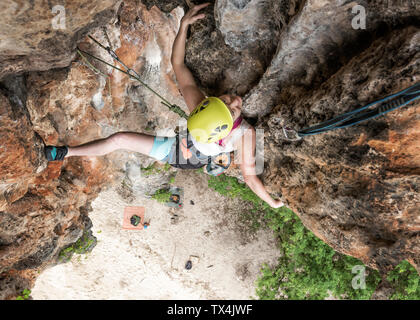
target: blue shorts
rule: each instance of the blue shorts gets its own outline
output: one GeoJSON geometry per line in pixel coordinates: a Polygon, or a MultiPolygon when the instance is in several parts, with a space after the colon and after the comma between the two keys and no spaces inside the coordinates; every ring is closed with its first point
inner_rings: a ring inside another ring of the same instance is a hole
{"type": "Polygon", "coordinates": [[[164,162],[168,161],[169,156],[171,149],[172,146],[176,140],[176,137],[165,137],[155,136],[154,141],[152,149],[148,155],[156,159],[164,162]]]}

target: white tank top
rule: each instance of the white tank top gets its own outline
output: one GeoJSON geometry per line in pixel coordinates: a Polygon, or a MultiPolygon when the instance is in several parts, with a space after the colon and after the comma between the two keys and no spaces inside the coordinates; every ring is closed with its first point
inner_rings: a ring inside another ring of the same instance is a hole
{"type": "Polygon", "coordinates": [[[231,131],[227,137],[223,138],[224,146],[220,146],[217,142],[206,144],[197,142],[192,136],[190,136],[197,150],[198,150],[203,154],[209,156],[214,156],[219,154],[223,152],[229,152],[234,151],[235,147],[234,146],[235,142],[243,135],[247,129],[251,128],[251,125],[242,118],[240,125],[231,131]]]}

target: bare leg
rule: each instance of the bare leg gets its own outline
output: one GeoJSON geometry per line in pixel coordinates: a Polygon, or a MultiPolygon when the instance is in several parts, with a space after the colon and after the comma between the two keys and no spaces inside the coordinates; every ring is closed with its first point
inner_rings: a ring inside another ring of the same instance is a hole
{"type": "Polygon", "coordinates": [[[108,137],[108,138],[92,141],[76,147],[68,147],[68,152],[66,157],[77,156],[101,156],[117,150],[123,149],[142,153],[143,154],[148,155],[152,149],[154,140],[154,136],[140,133],[123,132],[119,132],[108,137]]]}

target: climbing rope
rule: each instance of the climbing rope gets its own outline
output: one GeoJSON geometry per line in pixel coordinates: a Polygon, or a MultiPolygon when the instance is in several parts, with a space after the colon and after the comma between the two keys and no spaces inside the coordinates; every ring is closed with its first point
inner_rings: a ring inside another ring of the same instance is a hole
{"type": "Polygon", "coordinates": [[[337,129],[346,128],[357,124],[364,121],[378,117],[396,109],[404,106],[420,98],[420,82],[410,87],[397,93],[376,101],[357,109],[338,116],[334,118],[313,126],[297,131],[288,127],[283,127],[283,133],[286,139],[292,141],[300,140],[304,137],[318,134],[337,129]]]}
{"type": "MultiPolygon", "coordinates": [[[[104,73],[92,65],[84,55],[79,51],[78,52],[80,56],[81,56],[87,67],[91,69],[94,73],[103,75],[105,77],[105,81],[108,85],[108,93],[111,97],[111,81],[110,76],[104,73]]],[[[112,104],[112,100],[111,98],[111,102],[112,104]]]]}
{"type": "Polygon", "coordinates": [[[110,45],[106,47],[99,42],[90,35],[88,37],[92,40],[98,45],[109,53],[112,58],[125,68],[124,70],[113,65],[77,47],[77,51],[80,56],[87,61],[86,57],[83,55],[86,55],[111,67],[112,68],[121,72],[127,75],[131,78],[136,80],[153,93],[161,99],[161,103],[177,114],[181,117],[188,119],[187,115],[178,105],[172,104],[158,93],[149,86],[143,81],[141,79],[139,74],[134,70],[126,66],[119,58],[115,52],[111,49],[110,44],[109,38],[107,34],[105,29],[103,29],[105,35],[109,44],[110,45]]]}

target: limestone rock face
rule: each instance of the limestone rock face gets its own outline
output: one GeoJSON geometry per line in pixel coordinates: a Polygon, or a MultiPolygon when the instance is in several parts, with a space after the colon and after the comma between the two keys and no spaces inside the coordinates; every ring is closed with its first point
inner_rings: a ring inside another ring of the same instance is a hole
{"type": "Polygon", "coordinates": [[[223,35],[225,43],[237,51],[248,50],[253,47],[258,47],[260,51],[262,47],[270,46],[276,49],[280,28],[287,24],[290,17],[294,15],[299,8],[299,1],[276,1],[254,0],[217,0],[215,7],[215,18],[217,27],[223,35]]]}
{"type": "Polygon", "coordinates": [[[36,71],[68,66],[71,61],[75,56],[75,48],[79,40],[93,27],[106,24],[111,17],[115,16],[115,9],[121,1],[117,0],[76,1],[76,0],[65,1],[65,5],[59,5],[46,1],[4,0],[0,4],[0,12],[2,12],[2,18],[0,22],[0,79],[6,75],[20,73],[26,71],[36,71]]]}
{"type": "Polygon", "coordinates": [[[41,138],[33,130],[31,124],[29,115],[25,106],[26,102],[26,98],[22,92],[15,92],[22,84],[23,78],[21,77],[9,81],[0,94],[0,122],[1,150],[0,156],[1,170],[0,184],[1,188],[0,199],[0,210],[4,210],[8,204],[12,203],[21,197],[27,192],[29,184],[34,180],[34,176],[44,170],[46,166],[46,161],[42,153],[43,146],[41,138]]]}
{"type": "Polygon", "coordinates": [[[61,162],[47,162],[43,153],[44,139],[35,129],[33,118],[27,108],[32,97],[28,98],[28,80],[21,76],[16,77],[8,77],[2,84],[0,100],[1,120],[1,144],[2,148],[1,159],[0,234],[0,298],[12,297],[31,285],[37,270],[52,262],[62,248],[76,241],[89,226],[90,221],[87,215],[90,201],[94,199],[101,188],[106,185],[107,171],[103,161],[97,163],[78,158],[63,169],[61,162]],[[84,174],[89,171],[95,174],[91,175],[84,174]]]}
{"type": "Polygon", "coordinates": [[[379,1],[359,2],[366,10],[367,29],[354,29],[352,25],[354,2],[306,1],[301,10],[281,32],[278,50],[261,80],[245,97],[244,114],[260,117],[257,126],[265,130],[265,162],[264,183],[269,185],[272,192],[282,195],[308,228],[338,251],[357,257],[370,266],[385,272],[404,259],[408,259],[419,271],[419,196],[417,188],[419,176],[418,119],[418,104],[395,111],[380,119],[372,120],[354,127],[307,138],[298,142],[287,142],[281,139],[281,127],[285,125],[300,129],[316,124],[408,87],[419,81],[419,29],[413,26],[420,17],[419,7],[409,3],[404,5],[384,4],[379,1]]]}
{"type": "MultiPolygon", "coordinates": [[[[162,105],[158,99],[138,83],[97,63],[92,62],[102,74],[92,70],[84,60],[79,57],[73,62],[74,48],[69,51],[72,57],[66,63],[67,68],[4,77],[0,87],[1,132],[0,139],[1,152],[0,209],[0,299],[12,298],[26,288],[30,288],[38,272],[51,263],[56,263],[61,250],[76,241],[89,230],[91,224],[88,215],[90,204],[100,190],[112,184],[120,184],[123,179],[125,188],[120,195],[133,200],[136,193],[151,193],[167,184],[175,169],[160,173],[159,179],[142,176],[140,169],[156,161],[138,153],[122,151],[103,157],[80,157],[67,159],[63,162],[47,162],[43,154],[43,145],[79,145],[92,140],[103,138],[120,131],[147,132],[151,134],[171,135],[180,118],[162,105]]],[[[126,1],[122,7],[110,17],[114,21],[105,28],[112,45],[123,61],[136,70],[148,83],[173,102],[186,108],[177,89],[170,63],[171,48],[183,10],[178,8],[169,16],[161,12],[155,7],[149,11],[135,1],[126,1]]],[[[108,54],[87,39],[78,42],[81,47],[112,63],[108,54]]],[[[87,29],[102,43],[107,44],[107,40],[102,28],[87,29]]],[[[43,70],[43,65],[33,65],[24,71],[36,69],[43,70]]]]}
{"type": "MultiPolygon", "coordinates": [[[[236,52],[232,44],[225,41],[223,34],[219,29],[217,19],[218,13],[222,11],[217,9],[217,1],[213,4],[199,11],[207,16],[191,26],[186,47],[186,56],[185,61],[195,77],[197,83],[206,94],[218,96],[227,92],[243,95],[251,89],[258,81],[263,74],[266,67],[269,63],[274,53],[276,46],[275,42],[262,41],[258,42],[260,46],[254,45],[239,52],[236,52]]],[[[148,0],[144,2],[149,8],[154,5],[164,12],[169,12],[177,1],[160,1],[148,0]]],[[[187,1],[182,3],[184,11],[189,10],[195,3],[191,1],[187,1]]],[[[253,31],[258,32],[264,28],[262,26],[258,29],[256,25],[253,31]]],[[[242,20],[243,27],[247,23],[242,20]]],[[[274,21],[271,16],[269,21],[274,21]]]]}
{"type": "Polygon", "coordinates": [[[305,87],[309,90],[317,90],[319,85],[333,75],[351,59],[359,54],[365,49],[379,36],[400,25],[415,24],[420,14],[420,8],[412,2],[370,1],[313,1],[309,0],[304,2],[301,8],[291,20],[288,25],[282,28],[276,52],[269,66],[258,84],[249,91],[244,98],[243,113],[248,116],[259,117],[269,113],[274,106],[279,103],[279,98],[283,92],[292,92],[296,86],[305,87]],[[355,29],[353,25],[357,26],[360,12],[358,8],[352,12],[356,5],[363,6],[366,19],[365,29],[355,29]]]}
{"type": "MultiPolygon", "coordinates": [[[[352,26],[354,1],[263,1],[219,0],[204,10],[206,17],[190,28],[186,51],[186,64],[192,71],[200,87],[210,96],[228,92],[244,96],[243,114],[259,128],[264,129],[265,169],[261,177],[271,194],[281,196],[300,217],[306,226],[336,250],[359,258],[368,265],[385,272],[405,258],[419,269],[419,148],[420,128],[418,103],[354,127],[307,138],[296,143],[281,140],[281,126],[287,124],[297,129],[312,125],[407,87],[419,81],[419,7],[380,1],[357,1],[366,8],[367,29],[355,30],[352,26]]],[[[148,156],[133,152],[117,151],[104,157],[78,157],[47,163],[43,155],[43,144],[75,146],[122,131],[141,132],[153,135],[172,136],[180,118],[161,104],[161,100],[137,82],[109,67],[91,60],[94,69],[75,52],[76,45],[114,65],[108,54],[84,35],[88,33],[104,45],[109,45],[128,66],[137,71],[143,80],[171,102],[188,111],[179,92],[170,61],[172,46],[182,16],[192,3],[179,0],[155,1],[92,1],[81,5],[76,1],[66,1],[66,30],[51,30],[52,8],[44,2],[7,0],[0,3],[4,18],[0,23],[0,273],[0,298],[11,298],[30,286],[39,271],[55,261],[60,251],[80,238],[89,228],[90,203],[102,189],[124,182],[120,195],[127,199],[156,190],[167,184],[174,168],[155,177],[142,177],[140,169],[156,161],[148,156]]],[[[233,165],[228,173],[240,177],[239,169],[233,165]]]]}
{"type": "Polygon", "coordinates": [[[419,81],[420,53],[419,49],[420,29],[407,27],[389,33],[378,39],[362,53],[355,57],[315,90],[306,90],[298,86],[280,98],[280,103],[260,122],[266,133],[266,169],[263,180],[271,186],[272,191],[281,193],[290,206],[300,217],[303,223],[319,237],[338,251],[358,258],[371,267],[385,272],[406,258],[419,270],[420,245],[419,236],[419,194],[418,190],[420,159],[420,123],[417,115],[420,110],[419,103],[393,111],[385,116],[348,128],[308,137],[296,142],[282,141],[280,128],[284,122],[296,128],[304,128],[346,112],[408,87],[419,81]]]}

